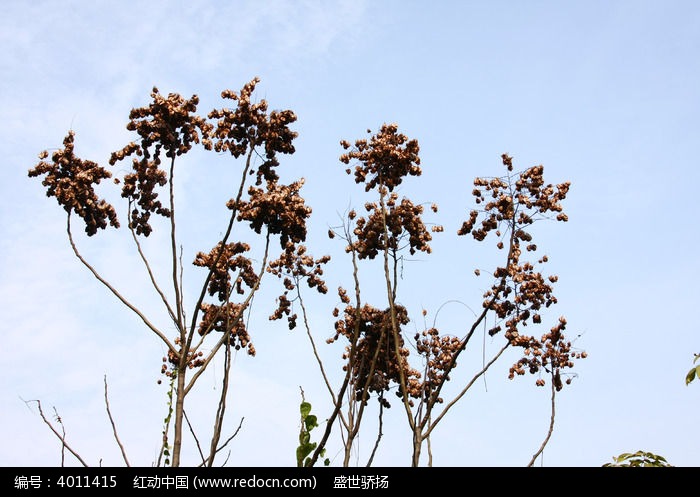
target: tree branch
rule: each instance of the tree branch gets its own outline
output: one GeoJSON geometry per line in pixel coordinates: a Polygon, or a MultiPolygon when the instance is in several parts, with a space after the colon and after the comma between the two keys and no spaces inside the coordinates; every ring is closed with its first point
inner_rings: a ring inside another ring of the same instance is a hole
{"type": "Polygon", "coordinates": [[[112,428],[115,439],[120,449],[123,458],[127,467],[131,467],[129,462],[123,445],[121,442],[117,433],[116,426],[110,410],[109,402],[108,397],[108,387],[106,375],[104,377],[104,394],[106,409],[112,428]]]}
{"type": "MultiPolygon", "coordinates": [[[[34,400],[30,401],[25,401],[26,405],[30,402],[36,402],[41,417],[44,422],[51,430],[62,443],[62,450],[67,449],[84,467],[88,467],[87,463],[83,460],[79,454],[73,450],[65,440],[65,430],[62,436],[47,419],[44,414],[42,409],[40,400],[34,400]]],[[[63,424],[60,417],[57,414],[57,419],[59,423],[63,426],[63,424]]],[[[63,465],[63,455],[62,457],[62,467],[63,465]]]]}
{"type": "Polygon", "coordinates": [[[548,431],[540,447],[536,453],[532,457],[529,463],[528,462],[528,467],[532,467],[536,459],[541,455],[545,448],[552,435],[554,426],[555,418],[555,403],[556,389],[554,379],[554,369],[552,369],[551,376],[552,374],[551,389],[551,411],[550,422],[549,426],[548,431]]]}
{"type": "Polygon", "coordinates": [[[166,345],[171,352],[177,357],[179,357],[179,353],[175,347],[161,331],[153,325],[141,311],[128,301],[109,283],[103,278],[99,274],[82,256],[79,252],[73,239],[70,226],[70,212],[67,217],[67,231],[70,244],[76,257],[88,268],[95,278],[108,288],[121,302],[138,316],[150,330],[154,332],[166,345]]]}

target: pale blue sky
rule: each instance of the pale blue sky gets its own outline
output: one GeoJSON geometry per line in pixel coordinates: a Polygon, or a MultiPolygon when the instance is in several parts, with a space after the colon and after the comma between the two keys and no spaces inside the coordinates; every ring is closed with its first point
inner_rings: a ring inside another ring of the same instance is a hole
{"type": "MultiPolygon", "coordinates": [[[[543,163],[547,181],[573,183],[564,205],[570,222],[537,224],[538,245],[550,256],[549,271],[560,275],[550,319],[566,315],[569,335],[590,355],[574,367],[579,376],[558,397],[555,432],[540,463],[546,466],[599,466],[621,452],[644,450],[661,453],[675,466],[698,465],[700,385],[685,386],[684,377],[700,347],[697,319],[700,237],[696,228],[700,91],[700,6],[694,1],[548,1],[340,2],[295,1],[3,2],[0,23],[0,123],[6,176],[0,184],[0,302],[5,371],[0,380],[0,466],[59,465],[61,445],[21,399],[41,399],[47,412],[54,405],[65,420],[69,440],[94,466],[122,464],[104,411],[102,381],[107,374],[112,407],[132,463],[147,466],[156,458],[166,390],[157,384],[163,347],[92,278],[73,256],[65,234],[64,213],[27,174],[41,150],[59,147],[68,129],[76,131],[76,153],[106,165],[109,154],[132,139],[124,128],[130,108],[148,104],[150,89],[200,96],[202,113],[222,104],[220,90],[238,90],[255,75],[261,78],[256,94],[275,108],[296,111],[297,153],[282,160],[283,179],[307,178],[303,193],[313,210],[308,245],[313,255],[333,254],[327,298],[309,295],[312,323],[319,342],[332,335],[333,288],[351,285],[351,266],[340,245],[324,235],[343,211],[368,200],[339,163],[340,139],[353,140],[389,121],[420,143],[423,177],[407,179],[400,193],[418,202],[439,203],[440,212],[425,219],[446,226],[433,243],[434,254],[406,263],[399,293],[418,328],[424,307],[432,318],[441,304],[454,298],[478,309],[487,280],[475,278],[473,268],[493,265],[492,250],[455,234],[470,209],[473,177],[501,175],[500,154],[510,153],[519,169],[543,163]]],[[[291,334],[281,323],[268,323],[270,303],[255,301],[260,318],[251,330],[258,356],[237,356],[228,419],[232,430],[244,415],[242,432],[232,445],[230,465],[294,465],[300,384],[322,420],[331,408],[301,328],[291,334]]],[[[542,441],[549,421],[549,389],[535,388],[534,377],[506,379],[513,356],[500,360],[436,431],[431,443],[435,466],[524,466],[542,441]]],[[[182,224],[186,255],[210,249],[221,230],[231,192],[225,183],[239,163],[199,154],[181,166],[182,224]]],[[[160,311],[123,231],[92,239],[78,237],[81,251],[129,296],[155,315],[160,311]]],[[[402,466],[410,464],[410,438],[403,411],[394,408],[385,417],[385,438],[374,465],[402,466]]],[[[471,315],[462,305],[450,305],[437,318],[441,330],[462,335],[471,315]]],[[[480,367],[482,346],[491,351],[500,340],[485,339],[463,360],[464,374],[480,367]]],[[[375,437],[371,429],[361,438],[356,461],[364,465],[375,437]]],[[[339,368],[340,345],[323,345],[327,367],[339,368]]],[[[202,395],[218,396],[215,374],[200,384],[202,395]]],[[[337,443],[328,450],[336,465],[342,461],[337,443]]],[[[366,266],[366,296],[372,296],[371,268],[366,266]]]]}

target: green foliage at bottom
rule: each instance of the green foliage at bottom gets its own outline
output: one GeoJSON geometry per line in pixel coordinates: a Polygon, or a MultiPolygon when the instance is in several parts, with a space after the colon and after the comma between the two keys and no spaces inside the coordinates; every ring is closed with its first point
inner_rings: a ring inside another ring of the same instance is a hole
{"type": "Polygon", "coordinates": [[[623,453],[616,457],[613,457],[613,462],[604,464],[603,467],[672,467],[664,457],[650,452],[640,451],[633,453],[623,453]]]}

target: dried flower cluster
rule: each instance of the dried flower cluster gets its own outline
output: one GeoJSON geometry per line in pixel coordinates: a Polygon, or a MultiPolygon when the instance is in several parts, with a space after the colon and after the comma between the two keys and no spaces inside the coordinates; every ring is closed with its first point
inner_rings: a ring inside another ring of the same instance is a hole
{"type": "Polygon", "coordinates": [[[269,233],[280,235],[280,244],[283,250],[290,244],[296,244],[305,241],[307,232],[306,227],[306,219],[310,217],[312,209],[305,205],[305,199],[298,194],[304,183],[303,179],[288,185],[281,185],[274,181],[268,181],[266,190],[250,186],[249,193],[249,201],[230,202],[226,204],[232,209],[235,205],[238,210],[238,221],[249,221],[251,229],[260,234],[264,225],[269,233]]]}
{"type": "Polygon", "coordinates": [[[119,224],[114,207],[103,199],[99,199],[94,190],[94,185],[100,183],[102,179],[107,179],[111,177],[111,173],[94,162],[82,160],[74,155],[74,134],[71,130],[63,141],[64,148],[52,153],[51,162],[45,162],[49,152],[45,151],[39,154],[40,161],[34,168],[29,170],[28,177],[36,177],[42,175],[46,175],[41,184],[47,187],[46,195],[56,197],[58,203],[69,213],[74,212],[83,219],[86,225],[85,230],[89,237],[97,233],[97,229],[105,229],[108,221],[110,225],[118,228],[119,224]]]}
{"type": "Polygon", "coordinates": [[[234,285],[236,293],[240,295],[244,294],[243,283],[249,288],[254,288],[258,281],[258,277],[249,258],[240,254],[250,251],[250,245],[239,242],[226,244],[222,249],[221,241],[208,254],[198,253],[193,263],[196,266],[209,268],[212,272],[208,287],[208,291],[211,296],[216,295],[221,303],[229,301],[234,285]],[[232,272],[237,274],[233,286],[231,280],[232,272]]]}
{"type": "Polygon", "coordinates": [[[243,314],[245,307],[241,304],[231,302],[227,302],[219,306],[203,303],[201,308],[204,313],[198,329],[199,335],[205,335],[212,331],[224,333],[228,332],[230,335],[230,342],[231,346],[238,350],[242,348],[246,349],[249,355],[254,356],[255,350],[243,319],[243,314]]]}
{"type": "Polygon", "coordinates": [[[171,212],[158,198],[157,187],[166,185],[168,181],[168,173],[161,168],[161,153],[165,150],[165,156],[171,160],[191,150],[193,143],[199,143],[201,139],[207,140],[212,127],[206,120],[195,114],[199,100],[195,94],[188,101],[178,94],[170,93],[166,99],[154,86],[151,96],[153,100],[149,106],[131,109],[127,129],[136,132],[140,137],[140,143],[131,142],[119,151],[112,153],[109,163],[113,165],[131,155],[137,155],[132,161],[133,172],[125,175],[121,196],[130,200],[130,228],[135,229],[136,233],[148,236],[153,231],[149,221],[152,213],[170,218],[171,212]]]}
{"type": "MultiPolygon", "coordinates": [[[[348,165],[353,161],[359,162],[355,167],[355,183],[365,183],[365,192],[377,188],[380,195],[380,202],[366,203],[367,218],[361,216],[356,219],[356,211],[351,211],[349,215],[350,220],[355,220],[354,234],[357,238],[346,247],[347,252],[353,251],[362,259],[374,259],[378,253],[388,250],[394,253],[402,248],[401,241],[408,237],[408,247],[411,254],[420,251],[431,253],[429,242],[433,239],[421,218],[423,207],[406,198],[400,199],[393,189],[400,184],[406,175],[421,176],[418,141],[407,138],[404,134],[398,133],[398,127],[394,124],[384,124],[379,131],[369,139],[356,140],[353,148],[346,140],[341,141],[341,146],[350,152],[341,155],[340,161],[348,165]]],[[[434,232],[442,231],[442,226],[433,227],[434,232]]],[[[434,203],[430,209],[437,213],[437,207],[434,203]]],[[[347,168],[346,172],[351,175],[351,169],[347,168]]],[[[330,231],[329,236],[333,237],[334,233],[330,231]]]]}
{"type": "MultiPolygon", "coordinates": [[[[403,178],[408,175],[418,176],[421,174],[418,142],[414,140],[409,140],[405,135],[398,133],[398,126],[394,124],[384,124],[378,133],[372,136],[369,140],[363,139],[355,141],[354,148],[340,157],[341,162],[348,164],[354,160],[359,162],[354,171],[356,183],[364,183],[367,192],[380,185],[391,191],[402,182],[403,178]]],[[[350,143],[343,140],[340,145],[346,150],[351,149],[350,143]]],[[[350,174],[351,170],[347,168],[346,172],[350,174]]],[[[366,131],[371,134],[371,129],[366,131]]]]}
{"type": "MultiPolygon", "coordinates": [[[[292,314],[288,291],[295,289],[295,283],[305,278],[309,286],[323,293],[327,291],[321,276],[323,272],[320,266],[328,261],[329,257],[313,260],[301,243],[305,241],[307,233],[306,222],[312,212],[299,192],[304,184],[303,178],[288,185],[280,184],[276,168],[279,164],[277,153],[292,154],[295,150],[292,143],[298,134],[290,130],[289,125],[297,120],[295,114],[290,110],[268,112],[267,101],[252,103],[251,96],[259,80],[256,78],[244,86],[238,94],[229,90],[222,92],[222,98],[238,101],[236,108],[215,110],[209,113],[209,118],[218,120],[205,144],[218,152],[228,152],[235,158],[246,156],[246,171],[256,175],[255,185],[248,188],[246,199],[240,194],[226,203],[238,222],[246,222],[256,234],[278,235],[282,254],[267,265],[266,271],[284,279],[285,292],[277,298],[277,308],[269,319],[280,319],[287,315],[290,330],[296,326],[296,314],[292,314]],[[260,149],[264,149],[264,159],[257,169],[250,169],[250,158],[260,149]]],[[[219,245],[207,257],[200,253],[194,264],[211,268],[217,266],[208,286],[210,295],[218,293],[220,302],[229,301],[231,289],[229,272],[237,272],[235,284],[236,293],[243,294],[243,282],[254,292],[261,276],[255,273],[250,259],[239,254],[250,249],[246,244],[235,243],[222,252],[219,245]]],[[[236,320],[234,311],[242,311],[229,302],[224,305],[206,307],[203,322],[200,326],[200,332],[213,328],[222,332],[225,327],[221,316],[227,316],[229,326],[236,324],[231,332],[241,345],[254,352],[249,336],[240,317],[236,320]]]]}
{"type": "MultiPolygon", "coordinates": [[[[557,325],[539,339],[520,333],[521,326],[541,323],[540,310],[557,302],[551,283],[557,282],[557,277],[553,275],[545,279],[532,263],[522,260],[522,244],[528,253],[538,250],[526,228],[538,218],[546,217],[548,213],[556,213],[556,220],[567,221],[560,202],[565,198],[570,186],[568,182],[557,185],[545,184],[543,177],[543,167],[539,165],[530,168],[518,175],[517,180],[512,181],[510,174],[505,178],[476,178],[473,193],[477,204],[486,203],[482,212],[474,210],[458,232],[459,236],[470,233],[477,240],[484,240],[491,231],[498,237],[497,248],[508,247],[507,264],[494,271],[495,283],[484,295],[483,307],[493,310],[501,323],[488,330],[492,336],[505,329],[505,336],[511,345],[523,348],[524,356],[510,370],[510,377],[525,374],[526,370],[534,374],[543,369],[553,372],[556,389],[561,389],[560,373],[562,369],[573,367],[572,357],[582,358],[585,354],[571,353],[571,343],[566,341],[563,332],[566,322],[562,316],[557,325]],[[476,224],[481,213],[485,216],[480,225],[476,224]]],[[[512,158],[504,153],[502,160],[509,173],[513,170],[512,158]]],[[[548,259],[546,255],[537,260],[539,264],[545,264],[548,259]]],[[[544,380],[538,379],[536,383],[543,386],[544,380]]]]}
{"type": "Polygon", "coordinates": [[[413,254],[417,251],[430,253],[431,249],[428,243],[433,238],[420,217],[424,208],[420,205],[414,205],[409,199],[404,198],[398,203],[398,195],[392,192],[386,202],[386,209],[382,210],[381,206],[376,203],[368,203],[364,205],[369,214],[367,218],[361,217],[357,218],[356,225],[354,232],[357,238],[346,250],[355,251],[360,259],[374,259],[378,253],[388,249],[394,253],[402,248],[399,243],[407,236],[409,253],[413,254]],[[384,229],[385,225],[388,232],[387,243],[385,245],[384,229]]]}
{"type": "Polygon", "coordinates": [[[416,348],[418,353],[425,359],[425,376],[423,380],[413,378],[409,385],[412,396],[419,397],[429,405],[443,402],[442,397],[437,397],[439,390],[443,383],[450,380],[449,372],[456,367],[456,356],[463,346],[463,341],[454,336],[441,336],[437,329],[433,327],[415,335],[416,348]]]}
{"type": "MultiPolygon", "coordinates": [[[[410,352],[405,346],[402,334],[398,333],[400,357],[397,358],[394,334],[392,330],[391,313],[390,309],[381,310],[366,304],[360,310],[348,304],[344,310],[344,317],[335,322],[335,336],[329,339],[328,343],[335,342],[342,335],[352,343],[355,336],[358,339],[351,359],[352,345],[347,345],[342,358],[350,359],[351,379],[357,401],[367,402],[365,395],[372,392],[379,393],[390,390],[392,382],[399,385],[396,395],[402,397],[400,377],[402,369],[405,378],[410,379],[419,377],[420,373],[409,366],[407,358],[410,352]]],[[[400,326],[409,323],[407,310],[402,306],[395,306],[396,319],[400,326]]],[[[340,288],[339,294],[343,300],[347,300],[344,289],[340,288]]],[[[380,400],[385,406],[390,407],[383,395],[380,400]]],[[[336,307],[333,314],[338,317],[339,311],[336,307]]],[[[343,370],[347,371],[349,365],[345,365],[343,370]]]]}
{"type": "Polygon", "coordinates": [[[290,331],[296,327],[297,314],[291,311],[292,301],[288,299],[289,292],[296,289],[300,281],[305,280],[310,288],[316,288],[319,293],[325,294],[328,290],[325,282],[321,277],[324,271],[322,265],[330,261],[330,256],[327,255],[317,259],[306,253],[307,248],[303,245],[296,246],[290,242],[287,249],[275,260],[268,265],[267,271],[276,276],[283,279],[285,290],[283,294],[278,297],[278,306],[269,318],[271,320],[277,320],[287,315],[288,324],[290,331]]]}
{"type": "Polygon", "coordinates": [[[278,165],[277,153],[292,154],[295,150],[292,141],[296,138],[297,133],[289,129],[289,125],[296,121],[296,115],[290,110],[267,112],[269,106],[265,100],[252,104],[251,95],[260,79],[256,78],[244,86],[238,95],[230,90],[223,91],[221,97],[237,101],[237,106],[235,110],[227,109],[214,110],[207,115],[211,119],[218,119],[216,127],[212,134],[214,150],[218,152],[229,151],[235,158],[244,155],[259,147],[263,147],[265,151],[265,159],[256,171],[256,185],[261,186],[263,179],[269,182],[276,182],[279,178],[274,168],[278,165]]]}

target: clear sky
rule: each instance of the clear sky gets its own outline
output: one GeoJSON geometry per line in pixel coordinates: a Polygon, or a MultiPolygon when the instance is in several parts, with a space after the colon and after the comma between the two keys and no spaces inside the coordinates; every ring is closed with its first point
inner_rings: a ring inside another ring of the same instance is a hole
{"type": "MultiPolygon", "coordinates": [[[[567,316],[569,336],[589,355],[573,368],[578,375],[558,396],[555,431],[538,466],[600,466],[621,452],[644,450],[661,454],[678,467],[698,465],[700,384],[684,385],[684,377],[700,347],[697,315],[700,276],[697,192],[700,94],[700,5],[694,1],[442,1],[306,1],[2,2],[0,21],[0,129],[5,177],[0,183],[0,311],[5,374],[0,375],[0,466],[60,465],[60,444],[25,400],[40,399],[48,415],[54,405],[64,422],[68,440],[92,466],[122,464],[103,405],[103,377],[107,375],[112,410],[132,464],[148,466],[156,459],[166,407],[166,385],[157,385],[164,346],[101,286],[73,256],[65,233],[65,214],[28,173],[41,150],[58,148],[69,128],[76,132],[76,153],[107,166],[108,155],[134,138],[124,129],[130,108],[148,104],[151,88],[201,97],[200,111],[222,106],[221,89],[239,89],[254,76],[262,78],[255,95],[277,109],[291,109],[298,115],[296,154],[282,158],[281,174],[287,182],[305,176],[304,197],[313,209],[307,246],[314,255],[332,254],[327,297],[308,295],[311,321],[328,368],[339,370],[341,346],[322,343],[332,335],[336,286],[351,287],[351,265],[338,240],[330,241],[325,234],[345,210],[369,200],[340,164],[340,139],[354,140],[390,121],[420,143],[423,177],[407,179],[400,192],[417,202],[438,203],[440,211],[425,218],[446,228],[433,242],[433,254],[405,262],[399,293],[417,329],[422,329],[422,308],[432,321],[443,302],[458,300],[477,310],[488,281],[474,277],[474,268],[492,268],[493,241],[487,247],[455,234],[473,206],[471,195],[473,177],[501,175],[500,154],[510,153],[518,169],[543,164],[547,181],[573,184],[564,205],[570,222],[536,224],[537,245],[551,258],[548,270],[560,276],[555,289],[559,302],[546,317],[543,333],[559,315],[567,316]]],[[[228,465],[294,466],[301,385],[321,420],[331,409],[302,328],[289,332],[283,323],[267,321],[272,303],[256,299],[251,329],[258,356],[236,356],[227,428],[230,434],[244,417],[240,435],[232,442],[228,465]]],[[[541,443],[549,422],[549,388],[536,388],[534,376],[506,379],[513,354],[498,362],[436,430],[431,442],[435,466],[524,466],[541,443]]],[[[211,247],[224,228],[231,173],[240,162],[195,154],[178,172],[185,260],[211,247]]],[[[77,229],[77,242],[88,259],[133,300],[162,322],[163,316],[124,230],[88,239],[77,229]]],[[[397,401],[385,418],[384,437],[374,465],[410,465],[410,432],[397,401]]],[[[436,316],[439,329],[462,336],[472,314],[463,304],[449,304],[436,316]]],[[[480,367],[483,351],[494,351],[502,338],[482,336],[462,363],[464,379],[480,367]]],[[[360,440],[355,463],[365,464],[376,434],[370,427],[360,440]]],[[[219,395],[216,371],[199,384],[203,401],[219,395]]],[[[192,416],[205,423],[214,416],[193,403],[192,416]]],[[[327,448],[335,466],[342,461],[338,441],[327,448]]],[[[370,264],[364,270],[368,297],[374,280],[370,264]]],[[[192,286],[203,271],[187,267],[192,286]]]]}

